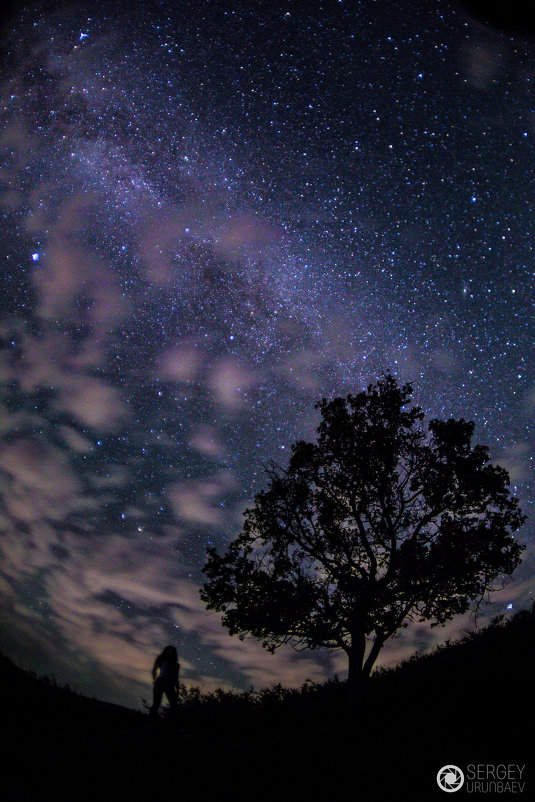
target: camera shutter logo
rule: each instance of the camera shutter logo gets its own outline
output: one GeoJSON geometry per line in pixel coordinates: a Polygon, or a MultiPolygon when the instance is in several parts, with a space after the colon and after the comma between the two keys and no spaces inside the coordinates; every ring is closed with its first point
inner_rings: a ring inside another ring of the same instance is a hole
{"type": "Polygon", "coordinates": [[[444,791],[450,793],[457,791],[461,788],[464,783],[464,774],[460,768],[454,765],[446,765],[439,770],[437,774],[437,782],[440,788],[444,791]]]}

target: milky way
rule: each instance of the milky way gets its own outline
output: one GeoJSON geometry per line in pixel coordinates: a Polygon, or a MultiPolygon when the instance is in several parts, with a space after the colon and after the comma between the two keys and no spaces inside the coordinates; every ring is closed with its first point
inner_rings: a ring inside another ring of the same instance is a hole
{"type": "MultiPolygon", "coordinates": [[[[470,418],[476,422],[476,436],[507,469],[526,513],[531,514],[535,381],[533,377],[534,91],[533,42],[476,24],[454,3],[253,3],[29,4],[5,22],[1,92],[0,451],[0,589],[3,610],[0,649],[24,663],[101,697],[136,705],[148,691],[152,659],[168,641],[178,644],[185,681],[207,688],[296,684],[346,671],[341,655],[280,651],[271,657],[254,641],[234,641],[198,598],[207,545],[225,546],[239,530],[242,512],[265,481],[263,466],[272,458],[283,464],[293,440],[315,436],[317,399],[359,391],[387,369],[414,385],[415,399],[429,416],[470,418]]],[[[493,598],[490,615],[531,604],[533,550],[529,522],[520,535],[529,547],[513,584],[493,598]]],[[[416,625],[385,651],[386,664],[460,631],[467,618],[437,632],[416,625]]]]}

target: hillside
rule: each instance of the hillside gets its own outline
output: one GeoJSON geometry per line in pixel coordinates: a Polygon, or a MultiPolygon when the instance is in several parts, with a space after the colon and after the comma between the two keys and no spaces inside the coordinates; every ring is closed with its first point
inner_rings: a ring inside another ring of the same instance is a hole
{"type": "Polygon", "coordinates": [[[93,783],[100,799],[144,799],[155,791],[175,785],[177,794],[192,783],[201,799],[264,799],[311,799],[343,796],[344,778],[349,778],[353,788],[350,799],[367,799],[388,793],[397,799],[444,799],[435,782],[437,770],[446,764],[527,764],[524,778],[533,792],[532,734],[526,735],[523,725],[534,726],[533,676],[535,665],[535,619],[526,611],[424,656],[413,658],[395,669],[375,673],[370,682],[369,693],[357,717],[348,715],[343,683],[331,682],[321,686],[307,685],[297,692],[275,687],[255,696],[244,694],[188,695],[178,723],[164,718],[155,727],[143,713],[83,697],[44,679],[29,675],[4,658],[0,658],[2,718],[9,743],[4,755],[7,774],[23,780],[26,792],[33,782],[40,790],[58,793],[72,787],[67,776],[89,788],[93,783]]]}

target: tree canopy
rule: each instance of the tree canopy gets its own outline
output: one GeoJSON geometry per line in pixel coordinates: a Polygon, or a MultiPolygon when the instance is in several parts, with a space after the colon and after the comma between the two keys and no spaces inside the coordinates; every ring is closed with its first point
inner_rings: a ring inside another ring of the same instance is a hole
{"type": "Polygon", "coordinates": [[[491,463],[487,446],[472,444],[474,423],[463,419],[431,420],[426,428],[422,409],[411,405],[412,385],[400,386],[390,373],[365,391],[316,404],[321,414],[317,442],[295,442],[287,469],[271,463],[267,469],[268,485],[245,512],[243,528],[222,557],[211,547],[203,570],[207,578],[200,595],[210,609],[223,612],[223,623],[233,635],[257,637],[270,652],[286,642],[298,647],[343,649],[349,657],[349,687],[354,691],[368,675],[385,641],[414,619],[440,625],[485,600],[494,588],[519,565],[522,547],[513,536],[525,519],[511,490],[506,469],[491,463]]]}

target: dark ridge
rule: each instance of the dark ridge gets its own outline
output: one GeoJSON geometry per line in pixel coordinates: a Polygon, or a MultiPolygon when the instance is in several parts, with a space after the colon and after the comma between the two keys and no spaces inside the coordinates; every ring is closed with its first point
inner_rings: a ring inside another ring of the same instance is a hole
{"type": "MultiPolygon", "coordinates": [[[[185,690],[178,721],[166,715],[152,722],[147,714],[80,696],[67,687],[58,687],[52,678],[40,678],[21,670],[5,657],[0,657],[1,701],[8,746],[4,751],[5,766],[19,778],[24,776],[25,792],[34,780],[42,793],[68,789],[71,775],[88,787],[94,782],[99,799],[149,799],[160,790],[173,789],[179,794],[196,787],[196,799],[323,799],[340,797],[349,777],[352,783],[351,799],[445,799],[435,780],[438,769],[447,764],[527,764],[523,779],[533,791],[532,739],[528,734],[535,710],[533,688],[535,661],[535,615],[523,610],[508,620],[496,619],[491,625],[454,643],[446,643],[430,653],[411,658],[394,669],[375,671],[359,714],[349,716],[343,682],[333,680],[321,685],[307,682],[299,689],[286,689],[279,685],[258,692],[202,694],[198,689],[185,690]]],[[[461,788],[455,799],[467,796],[461,788]]]]}

